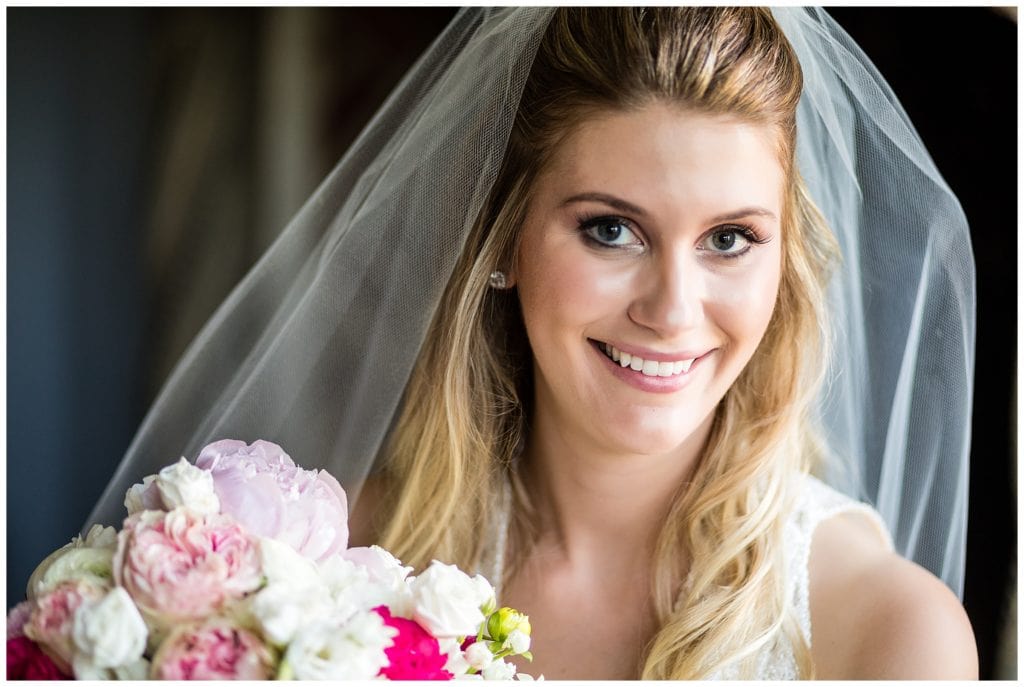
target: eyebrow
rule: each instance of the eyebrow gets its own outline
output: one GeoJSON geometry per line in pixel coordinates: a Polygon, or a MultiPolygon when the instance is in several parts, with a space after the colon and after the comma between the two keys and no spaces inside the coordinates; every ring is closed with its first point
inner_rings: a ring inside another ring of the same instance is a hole
{"type": "Polygon", "coordinates": [[[563,201],[562,207],[576,202],[589,201],[599,202],[608,205],[626,213],[638,216],[645,217],[647,214],[642,208],[617,197],[607,194],[591,192],[574,195],[563,201]]]}
{"type": "MultiPolygon", "coordinates": [[[[599,202],[635,216],[646,217],[647,213],[642,208],[620,198],[608,194],[593,192],[588,192],[571,196],[563,201],[562,206],[577,202],[588,201],[599,202]]],[[[735,220],[751,216],[758,216],[773,219],[777,219],[774,213],[760,206],[749,206],[713,217],[710,221],[715,223],[735,220]]]]}

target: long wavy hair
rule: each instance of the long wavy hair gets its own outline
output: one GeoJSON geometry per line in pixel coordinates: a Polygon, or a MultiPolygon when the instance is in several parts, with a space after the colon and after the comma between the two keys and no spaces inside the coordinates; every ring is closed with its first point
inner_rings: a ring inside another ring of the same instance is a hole
{"type": "Polygon", "coordinates": [[[807,192],[795,165],[796,112],[803,77],[795,54],[768,10],[753,8],[560,9],[554,13],[529,75],[497,181],[469,237],[434,318],[405,395],[402,411],[388,445],[382,478],[385,495],[375,514],[383,545],[417,568],[436,557],[473,570],[485,554],[481,526],[496,519],[503,480],[512,479],[514,500],[509,575],[528,550],[533,520],[530,499],[511,468],[526,439],[533,400],[532,360],[515,294],[487,288],[492,269],[513,265],[533,183],[567,133],[596,112],[632,110],[654,102],[676,103],[691,111],[732,117],[772,128],[787,181],[782,218],[782,273],[774,315],[755,354],[717,407],[709,440],[689,485],[680,485],[656,545],[650,593],[659,626],[636,670],[643,679],[694,679],[710,677],[728,664],[739,664],[741,676],[753,676],[757,652],[774,641],[788,640],[803,678],[814,674],[809,649],[790,610],[781,529],[792,502],[795,483],[819,455],[819,442],[808,411],[821,379],[827,346],[824,289],[838,248],[807,192]]]}

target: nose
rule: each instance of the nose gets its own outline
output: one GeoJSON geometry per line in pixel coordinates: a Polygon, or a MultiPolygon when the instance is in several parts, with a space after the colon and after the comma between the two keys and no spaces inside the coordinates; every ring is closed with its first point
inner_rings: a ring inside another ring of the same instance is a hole
{"type": "Polygon", "coordinates": [[[673,338],[699,324],[704,318],[705,281],[699,268],[684,255],[669,253],[644,266],[639,275],[635,298],[631,302],[628,313],[631,320],[642,327],[652,330],[665,338],[673,338]]]}

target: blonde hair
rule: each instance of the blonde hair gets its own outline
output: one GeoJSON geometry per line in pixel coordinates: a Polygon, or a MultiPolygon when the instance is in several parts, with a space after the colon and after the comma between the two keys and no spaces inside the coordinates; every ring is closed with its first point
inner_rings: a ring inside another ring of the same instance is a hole
{"type": "Polygon", "coordinates": [[[813,675],[809,649],[789,611],[782,554],[782,523],[791,505],[793,481],[808,469],[819,448],[807,411],[820,381],[825,335],[824,287],[837,247],[794,167],[795,115],[803,79],[795,54],[768,11],[754,8],[594,8],[557,10],[543,39],[525,88],[499,176],[443,296],[406,393],[403,409],[390,442],[384,477],[389,489],[378,512],[383,545],[417,568],[437,557],[473,569],[484,554],[481,527],[495,517],[501,481],[511,472],[516,502],[512,550],[520,558],[528,547],[531,509],[528,495],[509,469],[525,439],[532,401],[532,364],[515,295],[487,288],[490,271],[514,263],[518,230],[525,218],[531,185],[564,136],[594,112],[637,108],[652,102],[674,102],[692,111],[728,115],[777,130],[778,154],[788,179],[782,221],[782,274],[775,311],[760,346],[718,407],[708,443],[690,484],[680,485],[670,515],[657,540],[652,596],[659,626],[638,669],[644,679],[703,679],[736,662],[743,676],[752,678],[757,651],[784,636],[793,648],[801,677],[813,675]]]}

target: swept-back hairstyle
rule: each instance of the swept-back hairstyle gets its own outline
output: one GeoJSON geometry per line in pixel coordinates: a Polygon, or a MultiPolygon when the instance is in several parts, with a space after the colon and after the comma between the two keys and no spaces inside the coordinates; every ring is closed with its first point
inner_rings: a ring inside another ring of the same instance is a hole
{"type": "Polygon", "coordinates": [[[774,641],[788,640],[802,677],[813,673],[809,650],[791,613],[781,539],[795,480],[817,456],[818,446],[807,412],[820,380],[826,344],[824,288],[837,247],[807,193],[795,166],[796,111],[803,81],[796,55],[768,11],[755,8],[656,8],[557,9],[543,38],[524,91],[500,173],[443,296],[406,393],[403,409],[390,441],[383,476],[384,498],[376,512],[383,545],[418,568],[436,557],[473,569],[484,555],[484,528],[497,514],[501,480],[512,479],[515,488],[510,570],[529,549],[531,502],[511,468],[526,437],[532,406],[532,364],[515,293],[488,289],[488,276],[494,268],[512,266],[533,183],[562,139],[589,116],[602,111],[628,111],[652,103],[671,103],[681,111],[719,115],[763,125],[775,132],[778,156],[787,178],[782,221],[782,275],[774,314],[756,353],[717,407],[710,438],[689,485],[681,485],[657,541],[651,593],[659,627],[636,670],[644,678],[692,679],[710,677],[727,664],[739,664],[742,675],[753,676],[756,653],[774,641]]]}

